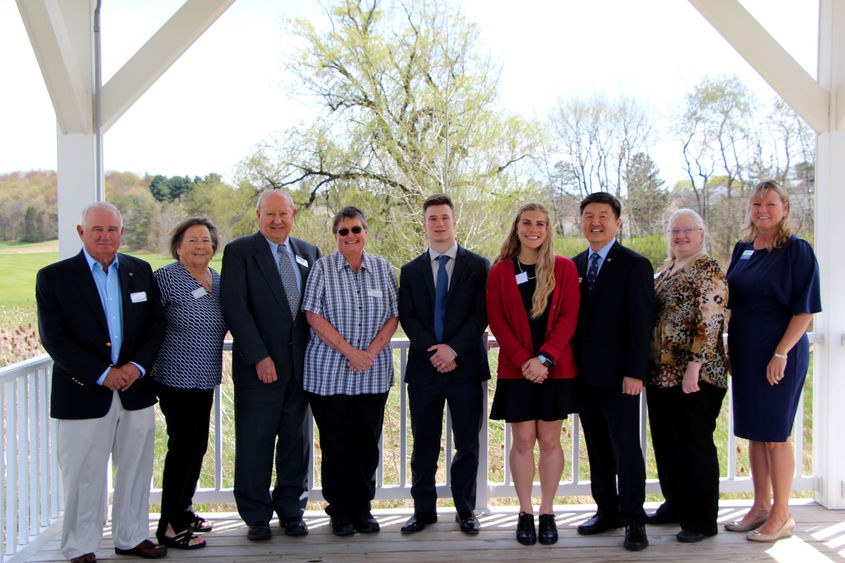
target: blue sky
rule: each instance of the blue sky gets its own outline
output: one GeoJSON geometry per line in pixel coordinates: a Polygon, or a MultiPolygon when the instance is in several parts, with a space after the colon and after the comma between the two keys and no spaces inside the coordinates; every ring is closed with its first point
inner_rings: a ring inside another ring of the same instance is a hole
{"type": "MultiPolygon", "coordinates": [[[[502,65],[500,105],[525,116],[543,119],[558,99],[600,93],[612,96],[624,93],[652,106],[664,125],[678,111],[687,92],[704,77],[737,73],[762,101],[774,93],[688,2],[681,0],[558,0],[459,0],[468,19],[479,24],[484,45],[502,65]]],[[[145,173],[194,176],[216,171],[231,181],[238,162],[248,156],[257,144],[308,116],[307,109],[291,97],[297,86],[282,70],[286,47],[279,29],[285,16],[324,17],[319,2],[283,0],[237,0],[104,136],[105,169],[145,173]]],[[[0,0],[0,71],[5,83],[0,92],[0,173],[22,170],[56,168],[56,118],[14,0],[0,0]]],[[[183,3],[179,0],[109,0],[103,3],[103,73],[104,81],[183,3]]],[[[745,0],[741,2],[812,75],[816,76],[818,5],[817,0],[745,0]]],[[[651,149],[662,175],[670,184],[683,178],[678,144],[666,134],[651,149]]]]}

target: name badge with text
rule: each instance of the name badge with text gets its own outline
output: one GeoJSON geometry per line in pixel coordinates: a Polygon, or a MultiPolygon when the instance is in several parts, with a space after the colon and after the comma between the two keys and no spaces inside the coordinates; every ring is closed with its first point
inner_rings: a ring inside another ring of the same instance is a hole
{"type": "Polygon", "coordinates": [[[381,290],[373,289],[369,289],[367,291],[367,295],[370,297],[382,298],[382,292],[381,290]]]}
{"type": "Polygon", "coordinates": [[[296,262],[306,268],[309,266],[308,261],[304,258],[300,256],[296,255],[295,258],[296,262]]]}
{"type": "Polygon", "coordinates": [[[745,250],[742,254],[740,259],[742,260],[746,260],[750,259],[750,258],[754,252],[753,248],[748,250],[745,250]]]}
{"type": "Polygon", "coordinates": [[[521,272],[516,274],[516,283],[519,285],[528,282],[529,278],[527,272],[521,272]]]}
{"type": "Polygon", "coordinates": [[[192,296],[196,299],[199,299],[204,296],[208,294],[208,293],[204,287],[199,287],[192,292],[192,296]]]}
{"type": "Polygon", "coordinates": [[[130,299],[132,303],[139,303],[147,301],[147,297],[146,292],[142,291],[140,292],[136,292],[130,293],[130,299]]]}

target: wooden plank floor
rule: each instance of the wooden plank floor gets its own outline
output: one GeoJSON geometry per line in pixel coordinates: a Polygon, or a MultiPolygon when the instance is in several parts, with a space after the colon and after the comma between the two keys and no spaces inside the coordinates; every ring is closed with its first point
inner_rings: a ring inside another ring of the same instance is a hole
{"type": "MultiPolygon", "coordinates": [[[[246,529],[235,513],[204,514],[214,523],[214,532],[206,535],[208,547],[195,551],[170,550],[165,561],[170,563],[278,561],[311,563],[348,562],[432,562],[481,561],[485,562],[544,561],[772,561],[808,563],[819,561],[845,561],[845,511],[829,511],[808,500],[795,500],[791,511],[798,524],[794,537],[772,544],[759,544],[747,541],[743,534],[725,532],[696,544],[681,544],[675,540],[678,526],[648,526],[650,548],[638,553],[627,552],[622,546],[623,534],[621,530],[594,536],[579,536],[574,528],[593,514],[594,505],[566,505],[556,509],[560,540],[555,546],[522,546],[515,541],[516,507],[500,507],[480,517],[482,532],[474,538],[459,532],[452,509],[440,509],[438,523],[417,534],[404,536],[398,531],[410,514],[407,510],[379,510],[373,512],[383,527],[379,534],[341,538],[332,536],[325,513],[313,511],[305,513],[310,535],[300,538],[285,537],[274,523],[272,540],[264,542],[249,542],[246,538],[246,529]]],[[[64,561],[59,550],[59,522],[34,545],[13,560],[45,562],[64,561]]],[[[720,508],[719,522],[726,522],[741,516],[747,509],[750,501],[726,501],[720,508]]],[[[99,561],[141,561],[137,559],[115,555],[108,533],[96,555],[99,561]]],[[[657,505],[649,504],[646,511],[651,512],[657,505]]],[[[152,531],[156,521],[155,516],[150,519],[152,531]]]]}

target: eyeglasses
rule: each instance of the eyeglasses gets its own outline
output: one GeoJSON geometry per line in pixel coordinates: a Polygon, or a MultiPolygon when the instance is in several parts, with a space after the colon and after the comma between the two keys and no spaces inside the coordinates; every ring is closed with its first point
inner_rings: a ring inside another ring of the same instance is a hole
{"type": "Polygon", "coordinates": [[[337,234],[342,237],[344,237],[348,235],[350,231],[354,234],[359,234],[364,229],[360,226],[355,226],[350,229],[345,228],[342,228],[337,231],[337,234]]]}
{"type": "Polygon", "coordinates": [[[675,236],[676,236],[682,233],[688,235],[694,231],[699,231],[703,230],[699,228],[692,229],[694,228],[684,228],[682,229],[674,229],[668,230],[668,234],[669,233],[675,236]]]}

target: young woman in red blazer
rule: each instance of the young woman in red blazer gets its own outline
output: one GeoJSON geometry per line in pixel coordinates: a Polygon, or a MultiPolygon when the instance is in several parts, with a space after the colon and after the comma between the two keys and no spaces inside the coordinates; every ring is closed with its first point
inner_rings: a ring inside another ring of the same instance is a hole
{"type": "Polygon", "coordinates": [[[560,438],[562,422],[568,414],[576,411],[574,381],[577,372],[570,343],[576,327],[580,297],[578,275],[574,263],[569,259],[554,255],[548,212],[541,203],[527,203],[520,208],[490,272],[486,297],[489,326],[500,346],[497,386],[490,417],[510,422],[513,440],[509,461],[520,508],[516,537],[521,544],[530,545],[537,541],[531,498],[535,468],[533,452],[535,442],[539,444],[540,455],[537,467],[540,479],[541,497],[539,524],[539,541],[543,544],[554,544],[558,537],[552,503],[563,471],[564,459],[560,438]]]}

